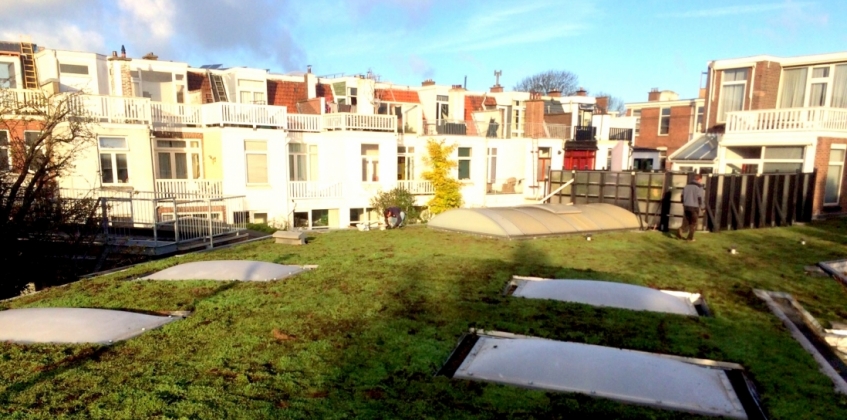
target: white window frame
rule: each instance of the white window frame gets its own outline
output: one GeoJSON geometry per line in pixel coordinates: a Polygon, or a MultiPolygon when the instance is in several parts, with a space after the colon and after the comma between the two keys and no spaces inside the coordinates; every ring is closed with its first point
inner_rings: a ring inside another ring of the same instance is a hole
{"type": "Polygon", "coordinates": [[[496,182],[497,166],[497,148],[487,148],[488,172],[488,183],[492,183],[492,184],[496,182]]]}
{"type": "Polygon", "coordinates": [[[415,165],[415,150],[414,146],[398,146],[398,151],[397,155],[398,159],[398,180],[410,181],[415,180],[415,173],[414,169],[415,165]],[[400,172],[400,161],[401,157],[404,161],[404,166],[403,173],[400,172]]]}
{"type": "Polygon", "coordinates": [[[824,206],[830,206],[839,205],[841,198],[841,193],[843,185],[844,169],[845,164],[843,160],[840,162],[832,162],[832,150],[842,150],[847,158],[847,145],[843,144],[832,144],[830,147],[830,156],[827,168],[827,175],[834,166],[838,166],[839,173],[836,194],[836,200],[833,202],[826,202],[826,184],[825,187],[823,196],[824,206]]]}
{"type": "Polygon", "coordinates": [[[5,140],[0,140],[0,171],[6,172],[11,171],[12,167],[11,156],[9,152],[10,136],[10,130],[0,130],[0,135],[4,135],[5,140]]]}
{"type": "Polygon", "coordinates": [[[803,104],[807,107],[829,107],[831,102],[831,98],[833,91],[831,90],[835,68],[830,65],[818,65],[816,66],[809,66],[807,74],[806,97],[803,104]],[[812,86],[817,84],[823,84],[826,90],[824,94],[824,104],[820,105],[812,105],[812,86]],[[814,71],[817,69],[826,69],[827,76],[821,77],[814,77],[814,71]]]}
{"type": "Polygon", "coordinates": [[[671,107],[659,107],[659,111],[658,136],[668,136],[670,129],[671,107]],[[663,133],[662,130],[663,125],[663,121],[666,117],[667,121],[667,131],[663,133]],[[663,115],[665,110],[667,110],[667,115],[663,115]]]}
{"type": "Polygon", "coordinates": [[[203,169],[202,149],[201,144],[199,139],[156,139],[155,155],[156,179],[185,180],[194,180],[203,179],[204,167],[203,169]],[[184,152],[186,160],[187,178],[176,178],[176,155],[184,152]],[[160,152],[169,154],[169,158],[171,171],[171,178],[162,177],[159,156],[160,152]],[[161,146],[159,142],[178,142],[185,142],[185,147],[161,146]],[[193,156],[197,155],[198,163],[198,173],[196,177],[194,175],[193,156]]]}
{"type": "Polygon", "coordinates": [[[264,105],[268,102],[266,100],[265,85],[261,80],[247,79],[239,79],[237,83],[238,95],[239,103],[246,104],[251,104],[264,105]],[[248,98],[246,102],[244,97],[245,93],[248,98]]]}
{"type": "Polygon", "coordinates": [[[634,136],[638,136],[640,133],[641,119],[642,109],[635,109],[632,111],[632,115],[636,118],[635,121],[634,136]]]}
{"type": "Polygon", "coordinates": [[[362,182],[370,183],[375,182],[379,182],[379,165],[380,145],[375,143],[362,143],[360,148],[361,156],[362,182]],[[368,155],[364,149],[367,146],[375,146],[377,151],[377,155],[368,155]]]}
{"type": "Polygon", "coordinates": [[[121,136],[98,136],[98,158],[99,174],[101,185],[123,185],[130,184],[131,175],[129,159],[129,153],[130,149],[128,143],[128,138],[121,136]],[[110,155],[112,178],[113,182],[109,183],[104,181],[104,177],[102,163],[103,155],[110,155]],[[119,182],[118,155],[124,155],[126,162],[126,182],[119,182]],[[124,141],[124,147],[114,147],[104,146],[102,140],[105,139],[120,139],[124,141]]]}
{"type": "Polygon", "coordinates": [[[289,177],[289,181],[318,181],[319,172],[318,171],[318,146],[314,144],[301,143],[297,142],[289,143],[288,151],[289,177]],[[292,151],[292,145],[302,145],[306,151],[292,151]],[[301,177],[298,175],[301,164],[305,167],[302,172],[305,175],[301,177]]]}
{"type": "Polygon", "coordinates": [[[472,147],[457,147],[457,179],[461,181],[468,181],[472,179],[472,155],[473,157],[472,147]],[[468,178],[461,178],[461,163],[465,161],[467,162],[467,166],[468,178]],[[469,155],[465,156],[461,156],[461,149],[467,149],[469,155]]]}
{"type": "Polygon", "coordinates": [[[726,113],[729,112],[744,110],[744,106],[746,102],[747,91],[746,90],[747,81],[751,75],[750,68],[737,68],[733,69],[723,69],[721,76],[721,91],[718,105],[717,120],[718,123],[726,122],[726,113]],[[744,87],[741,97],[742,98],[739,110],[727,111],[724,109],[726,100],[725,91],[727,86],[735,86],[737,85],[743,85],[744,87]],[[724,81],[727,72],[734,71],[739,71],[741,70],[745,71],[745,77],[743,80],[733,81],[724,81]]]}
{"type": "Polygon", "coordinates": [[[246,139],[244,141],[245,163],[245,183],[248,185],[267,185],[269,182],[269,169],[268,152],[267,148],[268,144],[268,140],[258,140],[246,139]],[[249,176],[250,170],[248,156],[264,156],[265,160],[265,168],[264,181],[257,180],[251,181],[249,176]],[[248,143],[264,144],[264,150],[256,149],[248,149],[248,143]]]}
{"type": "Polygon", "coordinates": [[[757,147],[761,149],[760,152],[759,157],[755,158],[736,159],[730,158],[725,158],[724,172],[730,173],[728,166],[733,165],[741,166],[742,165],[757,165],[757,174],[764,174],[764,168],[765,164],[772,163],[781,163],[800,164],[802,169],[808,154],[808,149],[804,145],[786,144],[787,145],[772,146],[762,145],[740,146],[727,146],[730,147],[757,147]],[[799,159],[781,159],[765,158],[768,147],[781,148],[779,147],[802,148],[803,152],[803,157],[799,159]]]}

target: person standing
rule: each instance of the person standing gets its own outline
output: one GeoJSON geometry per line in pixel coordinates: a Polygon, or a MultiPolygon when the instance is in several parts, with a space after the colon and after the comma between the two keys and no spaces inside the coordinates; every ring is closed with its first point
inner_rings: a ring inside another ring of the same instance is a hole
{"type": "Polygon", "coordinates": [[[684,211],[684,218],[683,223],[677,232],[677,238],[683,239],[682,231],[688,228],[687,241],[694,241],[694,234],[697,227],[698,217],[701,210],[704,206],[704,189],[701,183],[702,177],[700,174],[695,174],[693,179],[684,187],[682,195],[684,211]]]}
{"type": "Polygon", "coordinates": [[[388,229],[397,228],[401,227],[405,220],[405,212],[398,207],[387,207],[384,212],[385,224],[388,229]]]}

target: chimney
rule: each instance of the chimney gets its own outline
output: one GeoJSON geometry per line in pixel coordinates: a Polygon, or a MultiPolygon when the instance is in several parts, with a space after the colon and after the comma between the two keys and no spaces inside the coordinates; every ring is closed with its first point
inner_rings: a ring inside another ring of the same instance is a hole
{"type": "Polygon", "coordinates": [[[659,101],[660,97],[660,93],[658,88],[652,88],[650,92],[648,94],[648,101],[651,102],[655,101],[659,101]]]}
{"type": "Polygon", "coordinates": [[[124,45],[122,45],[121,48],[121,58],[126,58],[126,50],[124,45]]]}
{"type": "Polygon", "coordinates": [[[312,73],[312,67],[311,65],[307,65],[307,73],[310,74],[312,73]]]}
{"type": "Polygon", "coordinates": [[[577,90],[576,95],[577,96],[583,96],[583,97],[587,95],[587,91],[582,87],[581,87],[577,90]]]}
{"type": "Polygon", "coordinates": [[[503,87],[501,85],[497,84],[490,88],[490,92],[493,93],[500,93],[504,91],[503,87]]]}
{"type": "Polygon", "coordinates": [[[430,79],[427,79],[422,82],[422,86],[431,86],[435,85],[435,84],[434,80],[430,79]]]}
{"type": "Polygon", "coordinates": [[[304,76],[304,83],[306,87],[305,92],[305,99],[309,100],[317,97],[317,79],[315,75],[311,73],[311,66],[308,66],[308,72],[304,76]]]}
{"type": "Polygon", "coordinates": [[[548,95],[550,97],[561,97],[561,91],[557,90],[558,89],[554,89],[550,91],[549,90],[548,95]]]}
{"type": "Polygon", "coordinates": [[[531,91],[529,100],[531,100],[536,101],[541,99],[541,95],[539,92],[531,91]]]}
{"type": "Polygon", "coordinates": [[[596,106],[599,110],[599,114],[603,115],[608,113],[607,112],[609,97],[606,96],[596,97],[596,106]]]}
{"type": "Polygon", "coordinates": [[[463,86],[460,84],[453,84],[451,90],[464,90],[463,86]]]}

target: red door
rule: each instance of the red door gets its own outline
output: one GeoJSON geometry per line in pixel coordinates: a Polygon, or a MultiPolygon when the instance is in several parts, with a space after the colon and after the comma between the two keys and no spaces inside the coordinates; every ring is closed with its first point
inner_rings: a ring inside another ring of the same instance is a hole
{"type": "Polygon", "coordinates": [[[564,170],[594,170],[596,150],[568,150],[565,152],[564,163],[564,170]]]}

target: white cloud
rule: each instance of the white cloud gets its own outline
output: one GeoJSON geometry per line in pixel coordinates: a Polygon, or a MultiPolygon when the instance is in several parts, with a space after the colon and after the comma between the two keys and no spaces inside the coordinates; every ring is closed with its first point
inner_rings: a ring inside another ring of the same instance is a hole
{"type": "Polygon", "coordinates": [[[120,9],[125,13],[121,13],[123,30],[127,32],[143,34],[162,40],[168,40],[174,33],[173,26],[173,22],[175,11],[171,2],[167,0],[120,0],[118,4],[120,9]]]}
{"type": "Polygon", "coordinates": [[[814,3],[804,2],[797,3],[788,1],[789,2],[742,5],[735,5],[731,6],[697,10],[660,14],[659,17],[688,18],[700,18],[717,17],[730,15],[762,13],[794,8],[801,8],[814,3]]]}

